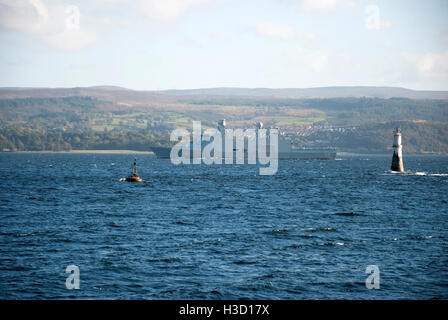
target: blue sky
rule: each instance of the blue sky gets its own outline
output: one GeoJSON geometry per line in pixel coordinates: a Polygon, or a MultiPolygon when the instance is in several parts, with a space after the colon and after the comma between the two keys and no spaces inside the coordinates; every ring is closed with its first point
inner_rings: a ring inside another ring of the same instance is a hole
{"type": "Polygon", "coordinates": [[[340,86],[353,85],[396,86],[427,90],[448,90],[448,1],[390,0],[256,0],[101,0],[79,1],[31,0],[0,0],[0,86],[41,87],[65,87],[103,85],[115,85],[144,90],[222,87],[299,87],[340,86]]]}

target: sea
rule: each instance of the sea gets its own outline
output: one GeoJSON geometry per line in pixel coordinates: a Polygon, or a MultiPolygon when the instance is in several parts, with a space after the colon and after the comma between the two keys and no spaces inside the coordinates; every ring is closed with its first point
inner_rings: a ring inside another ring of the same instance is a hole
{"type": "Polygon", "coordinates": [[[30,153],[0,153],[0,299],[288,299],[448,299],[448,155],[404,155],[405,174],[390,172],[391,155],[338,155],[335,161],[280,161],[276,175],[259,175],[259,165],[176,165],[149,154],[112,154],[30,153]],[[135,158],[143,183],[129,183],[122,180],[130,174],[135,158]],[[74,289],[75,275],[79,285],[74,289]]]}

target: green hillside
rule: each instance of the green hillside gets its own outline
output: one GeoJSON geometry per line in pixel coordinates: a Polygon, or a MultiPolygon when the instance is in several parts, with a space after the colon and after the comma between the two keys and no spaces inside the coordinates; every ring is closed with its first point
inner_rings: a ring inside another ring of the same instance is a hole
{"type": "MultiPolygon", "coordinates": [[[[260,120],[267,126],[277,126],[289,136],[297,146],[335,146],[341,151],[371,153],[387,152],[390,148],[393,128],[402,127],[404,150],[409,153],[448,153],[448,100],[438,99],[412,99],[404,97],[335,97],[299,98],[286,95],[296,89],[251,89],[257,92],[252,96],[234,93],[250,93],[248,89],[228,89],[219,94],[218,88],[211,92],[215,95],[206,95],[206,89],[199,91],[190,90],[182,92],[157,92],[135,91],[122,88],[105,86],[101,87],[61,89],[28,89],[0,88],[0,150],[8,151],[35,150],[110,149],[123,149],[146,150],[153,145],[169,145],[169,132],[178,127],[191,128],[192,120],[201,120],[204,127],[213,127],[219,119],[226,119],[230,127],[249,128],[260,120]]],[[[421,96],[443,96],[445,92],[419,92],[421,96]]],[[[408,89],[384,88],[382,92],[398,92],[408,89]]],[[[355,87],[352,96],[359,92],[365,92],[367,88],[355,87]]],[[[344,87],[342,92],[335,89],[338,93],[350,94],[350,88],[344,87]]],[[[331,94],[330,88],[325,88],[325,95],[331,94]]]]}

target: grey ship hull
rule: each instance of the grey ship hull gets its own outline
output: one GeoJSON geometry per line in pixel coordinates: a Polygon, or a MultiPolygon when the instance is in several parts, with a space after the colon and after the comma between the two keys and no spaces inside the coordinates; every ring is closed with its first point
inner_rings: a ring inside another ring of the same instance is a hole
{"type": "MultiPolygon", "coordinates": [[[[333,149],[322,149],[312,148],[310,149],[297,149],[290,152],[283,153],[281,152],[278,153],[278,159],[281,160],[334,160],[336,156],[336,151],[333,149]]],[[[156,154],[157,158],[164,159],[170,159],[171,148],[167,147],[153,147],[149,150],[152,151],[156,154]]],[[[247,158],[247,153],[245,155],[247,158]]],[[[234,159],[236,158],[234,154],[234,159]]]]}
{"type": "Polygon", "coordinates": [[[283,153],[279,152],[278,156],[279,160],[334,160],[336,157],[336,151],[332,150],[320,149],[301,149],[303,150],[298,149],[287,153],[283,153]]]}

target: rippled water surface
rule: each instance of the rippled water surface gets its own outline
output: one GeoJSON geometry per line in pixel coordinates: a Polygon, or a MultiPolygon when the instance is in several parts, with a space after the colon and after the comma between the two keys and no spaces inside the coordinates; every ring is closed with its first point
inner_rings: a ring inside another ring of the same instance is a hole
{"type": "Polygon", "coordinates": [[[344,156],[334,161],[280,161],[278,174],[271,176],[260,176],[256,165],[174,166],[167,160],[159,160],[150,155],[136,155],[143,183],[120,182],[131,170],[134,155],[101,154],[0,153],[0,299],[55,299],[79,298],[110,299],[352,299],[448,299],[448,156],[405,156],[406,175],[388,173],[391,156],[344,156]],[[80,290],[66,290],[66,267],[72,264],[80,267],[80,290]],[[380,290],[368,290],[365,285],[367,265],[378,265],[380,272],[380,290]]]}

